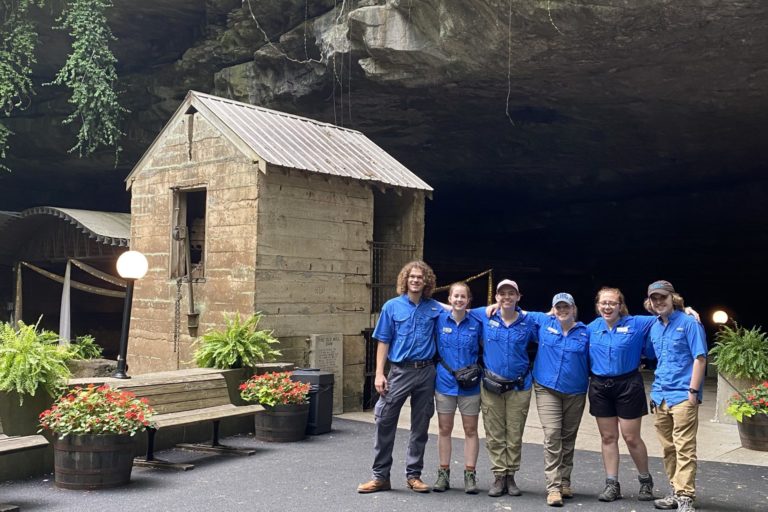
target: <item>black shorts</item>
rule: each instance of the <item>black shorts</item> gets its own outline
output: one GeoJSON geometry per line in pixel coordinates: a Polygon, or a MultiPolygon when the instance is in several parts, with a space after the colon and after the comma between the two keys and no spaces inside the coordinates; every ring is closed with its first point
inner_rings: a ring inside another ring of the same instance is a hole
{"type": "Polygon", "coordinates": [[[648,407],[642,375],[637,371],[617,377],[609,377],[591,376],[588,395],[590,404],[589,411],[592,416],[599,417],[618,417],[624,419],[636,419],[648,414],[648,407]]]}

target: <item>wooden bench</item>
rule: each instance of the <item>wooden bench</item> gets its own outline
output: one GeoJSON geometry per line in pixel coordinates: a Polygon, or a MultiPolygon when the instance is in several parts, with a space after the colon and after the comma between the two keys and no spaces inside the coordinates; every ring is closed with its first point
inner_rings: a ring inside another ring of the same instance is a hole
{"type": "MultiPolygon", "coordinates": [[[[6,455],[37,448],[43,448],[49,444],[47,440],[41,435],[13,436],[8,436],[3,433],[2,424],[0,420],[0,455],[6,455]]],[[[17,512],[19,509],[16,505],[0,504],[0,512],[17,512]]]]}
{"type": "Polygon", "coordinates": [[[176,427],[211,421],[213,426],[211,443],[177,444],[177,448],[235,455],[252,455],[256,450],[225,446],[219,443],[219,425],[221,419],[251,415],[264,410],[260,405],[237,406],[231,403],[226,380],[221,373],[208,373],[198,375],[168,376],[148,378],[138,378],[118,383],[109,383],[115,388],[132,392],[139,398],[146,398],[155,411],[153,419],[154,427],[147,429],[147,451],[145,457],[135,459],[134,464],[140,466],[188,470],[194,468],[194,464],[173,463],[155,458],[154,453],[155,436],[158,430],[168,427],[176,427]]]}

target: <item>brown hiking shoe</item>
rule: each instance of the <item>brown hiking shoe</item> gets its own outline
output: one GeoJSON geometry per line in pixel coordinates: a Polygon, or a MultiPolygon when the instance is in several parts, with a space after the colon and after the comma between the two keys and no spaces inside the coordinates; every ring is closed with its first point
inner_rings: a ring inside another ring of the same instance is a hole
{"type": "Polygon", "coordinates": [[[425,493],[430,492],[430,487],[426,484],[418,477],[416,477],[407,479],[407,487],[415,492],[421,493],[425,493]]]}
{"type": "Polygon", "coordinates": [[[389,480],[373,479],[365,483],[360,484],[357,488],[357,493],[372,493],[382,491],[386,491],[391,490],[391,485],[389,480]]]}
{"type": "Polygon", "coordinates": [[[561,495],[563,499],[572,499],[574,495],[573,490],[573,488],[569,485],[563,485],[561,489],[561,495]]]}
{"type": "Polygon", "coordinates": [[[555,507],[559,507],[563,506],[563,499],[560,491],[556,490],[548,491],[547,500],[547,505],[555,507]]]}

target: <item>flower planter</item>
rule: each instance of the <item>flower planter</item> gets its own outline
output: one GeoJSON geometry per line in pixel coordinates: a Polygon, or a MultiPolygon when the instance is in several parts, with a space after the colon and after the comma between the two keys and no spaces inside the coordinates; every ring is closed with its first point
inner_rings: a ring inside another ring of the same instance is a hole
{"type": "Polygon", "coordinates": [[[742,422],[737,423],[742,446],[747,449],[761,451],[768,451],[768,415],[764,414],[756,414],[751,417],[744,417],[742,422]]]}
{"type": "Polygon", "coordinates": [[[265,406],[265,411],[255,414],[255,437],[260,440],[270,442],[293,442],[302,440],[306,437],[306,433],[309,411],[309,403],[304,404],[293,404],[269,406],[265,406]]]}
{"type": "Polygon", "coordinates": [[[129,483],[133,464],[134,444],[135,438],[127,434],[83,434],[81,435],[68,435],[63,438],[56,437],[53,442],[54,450],[54,461],[55,485],[60,488],[82,490],[94,490],[121,486],[129,483]]]}

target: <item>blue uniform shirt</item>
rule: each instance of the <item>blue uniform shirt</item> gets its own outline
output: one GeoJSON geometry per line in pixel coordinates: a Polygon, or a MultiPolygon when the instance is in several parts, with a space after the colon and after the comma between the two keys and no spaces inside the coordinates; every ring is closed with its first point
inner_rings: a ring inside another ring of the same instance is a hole
{"type": "MultiPolygon", "coordinates": [[[[619,318],[613,329],[609,329],[604,319],[600,317],[591,322],[587,327],[589,334],[589,351],[591,370],[592,374],[603,377],[613,377],[629,373],[639,368],[641,356],[645,354],[646,337],[656,317],[652,316],[634,316],[628,315],[619,318]]],[[[652,353],[647,356],[653,357],[652,353]]]]}
{"type": "Polygon", "coordinates": [[[533,370],[533,377],[538,384],[547,388],[566,394],[584,394],[588,391],[589,379],[589,335],[586,325],[581,322],[576,322],[569,331],[567,335],[563,335],[560,323],[555,316],[531,311],[527,316],[538,325],[538,348],[533,370]]]}
{"type": "Polygon", "coordinates": [[[526,349],[529,342],[535,342],[535,323],[517,306],[519,317],[509,326],[505,325],[499,311],[490,318],[486,316],[485,307],[471,309],[470,314],[482,322],[483,326],[483,359],[485,368],[506,379],[514,380],[521,376],[525,378],[524,390],[530,389],[532,384],[532,378],[529,371],[529,357],[526,349]]]}
{"type": "MultiPolygon", "coordinates": [[[[468,314],[458,325],[451,316],[450,311],[443,311],[437,319],[437,336],[440,356],[454,371],[478,362],[480,337],[482,333],[482,323],[475,317],[468,314]]],[[[480,384],[471,389],[460,388],[455,378],[442,364],[437,364],[436,391],[445,395],[454,396],[475,395],[480,393],[480,384]]]]}
{"type": "MultiPolygon", "coordinates": [[[[670,315],[668,324],[665,326],[659,317],[653,324],[650,331],[650,340],[658,361],[655,377],[651,390],[651,398],[659,405],[665,400],[669,408],[688,399],[688,391],[693,368],[693,362],[698,356],[707,356],[707,345],[702,326],[692,317],[680,311],[675,311],[670,315]]],[[[702,399],[702,386],[700,386],[698,397],[702,399]]]]}
{"type": "Polygon", "coordinates": [[[389,300],[384,304],[373,334],[374,339],[389,345],[388,359],[392,362],[414,361],[432,359],[435,353],[435,328],[436,320],[443,308],[436,300],[423,298],[418,305],[411,302],[406,293],[398,297],[389,300]]]}

